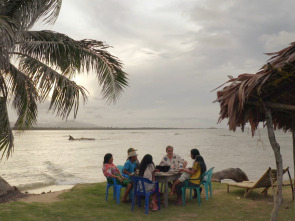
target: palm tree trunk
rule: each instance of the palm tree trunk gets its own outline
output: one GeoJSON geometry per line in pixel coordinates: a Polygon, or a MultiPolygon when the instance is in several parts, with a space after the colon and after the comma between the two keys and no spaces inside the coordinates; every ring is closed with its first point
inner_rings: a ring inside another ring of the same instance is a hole
{"type": "MultiPolygon", "coordinates": [[[[294,188],[293,188],[295,191],[295,118],[293,115],[292,118],[292,132],[293,148],[293,164],[294,176],[293,174],[294,182],[293,181],[294,188]]],[[[293,199],[294,201],[294,198],[293,199]]]]}
{"type": "Polygon", "coordinates": [[[266,123],[268,131],[268,134],[269,140],[275,155],[276,164],[277,172],[277,189],[275,194],[274,195],[274,207],[271,216],[271,221],[273,221],[277,220],[277,217],[280,205],[282,204],[282,195],[283,167],[282,157],[280,151],[280,146],[277,142],[275,136],[273,125],[271,112],[269,108],[265,107],[266,123]]]}

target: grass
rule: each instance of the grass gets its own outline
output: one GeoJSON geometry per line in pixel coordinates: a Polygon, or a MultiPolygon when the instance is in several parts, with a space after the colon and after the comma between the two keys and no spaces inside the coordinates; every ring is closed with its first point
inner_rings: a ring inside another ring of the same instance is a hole
{"type": "MultiPolygon", "coordinates": [[[[105,202],[105,191],[106,183],[99,183],[95,184],[85,184],[76,186],[68,192],[63,193],[59,197],[63,200],[52,203],[35,203],[13,202],[4,204],[0,204],[0,221],[13,220],[74,220],[162,220],[160,221],[169,220],[241,220],[269,220],[273,205],[273,199],[271,196],[265,197],[257,190],[251,193],[247,199],[243,198],[244,190],[232,187],[227,194],[225,184],[213,183],[213,198],[206,201],[204,192],[202,195],[202,203],[199,207],[196,200],[190,200],[187,196],[186,206],[182,206],[178,207],[173,204],[173,196],[170,199],[168,208],[163,208],[156,212],[151,212],[147,216],[144,212],[144,208],[135,207],[133,212],[131,212],[131,203],[127,204],[121,203],[118,206],[112,198],[112,190],[109,194],[109,200],[105,202]]],[[[284,187],[283,192],[284,202],[280,210],[278,220],[295,220],[295,203],[292,202],[290,187],[284,187]]]]}

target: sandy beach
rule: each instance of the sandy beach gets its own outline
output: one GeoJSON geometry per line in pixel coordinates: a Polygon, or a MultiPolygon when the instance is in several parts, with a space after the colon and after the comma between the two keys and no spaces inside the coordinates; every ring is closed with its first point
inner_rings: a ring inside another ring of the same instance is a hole
{"type": "Polygon", "coordinates": [[[51,203],[56,202],[61,200],[58,196],[63,193],[69,191],[69,189],[65,190],[59,191],[45,193],[43,194],[28,194],[25,196],[21,198],[17,199],[17,201],[22,202],[30,203],[35,202],[47,203],[51,203]]]}

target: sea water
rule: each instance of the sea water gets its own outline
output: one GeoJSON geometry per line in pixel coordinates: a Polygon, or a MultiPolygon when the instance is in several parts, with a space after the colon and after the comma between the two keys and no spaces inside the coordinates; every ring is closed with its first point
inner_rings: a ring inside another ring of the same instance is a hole
{"type": "MultiPolygon", "coordinates": [[[[13,154],[7,161],[4,157],[0,163],[0,175],[12,185],[17,186],[20,190],[35,193],[65,189],[79,183],[92,183],[105,181],[102,171],[103,156],[107,153],[112,153],[115,165],[123,165],[127,158],[127,149],[131,147],[137,149],[139,161],[146,154],[151,154],[156,165],[165,154],[165,147],[171,144],[174,148],[174,152],[181,156],[191,164],[190,153],[191,148],[197,148],[204,158],[208,168],[215,167],[214,172],[229,168],[240,168],[247,174],[250,180],[256,180],[263,174],[268,167],[275,168],[275,160],[273,151],[268,140],[266,129],[258,131],[254,137],[247,131],[243,133],[241,131],[231,132],[226,129],[170,129],[168,130],[34,130],[15,135],[15,146],[13,154]],[[72,141],[68,140],[69,134],[75,138],[95,138],[95,140],[72,141]]],[[[290,166],[292,175],[293,171],[292,141],[291,134],[280,131],[276,131],[277,140],[281,147],[284,167],[290,166]]],[[[285,174],[284,179],[288,179],[285,174]]]]}

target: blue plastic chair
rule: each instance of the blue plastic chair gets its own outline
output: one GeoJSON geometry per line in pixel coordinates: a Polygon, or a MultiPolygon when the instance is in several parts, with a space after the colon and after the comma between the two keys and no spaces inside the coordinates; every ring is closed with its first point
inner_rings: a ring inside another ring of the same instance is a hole
{"type": "Polygon", "coordinates": [[[158,181],[154,182],[153,182],[146,178],[133,176],[131,179],[133,183],[134,188],[132,196],[132,205],[131,209],[133,212],[134,207],[135,197],[137,197],[138,205],[140,208],[141,206],[141,197],[144,196],[145,198],[145,213],[148,214],[149,208],[149,198],[151,194],[157,193],[158,199],[158,207],[160,210],[160,202],[159,185],[158,181]],[[151,190],[153,191],[147,192],[145,189],[145,183],[150,184],[155,184],[155,189],[151,190]]]}
{"type": "Polygon", "coordinates": [[[201,184],[205,187],[206,193],[206,200],[208,200],[208,188],[209,186],[210,194],[210,198],[212,198],[212,193],[211,182],[211,178],[213,173],[214,167],[211,168],[207,171],[206,171],[202,177],[201,182],[201,184]]]}
{"type": "MultiPolygon", "coordinates": [[[[120,202],[121,188],[127,188],[121,185],[117,184],[116,179],[114,178],[109,177],[107,182],[106,193],[106,200],[107,202],[108,194],[108,189],[111,187],[113,187],[113,198],[116,199],[117,204],[121,203],[120,202]],[[109,180],[112,180],[112,184],[109,183],[109,180]]],[[[126,178],[130,178],[126,175],[124,173],[123,175],[121,171],[123,167],[122,165],[118,165],[117,167],[120,171],[122,175],[126,178]]],[[[130,199],[131,197],[131,192],[129,195],[130,199]]]]}
{"type": "Polygon", "coordinates": [[[106,191],[106,195],[105,199],[107,202],[108,196],[108,191],[110,187],[113,187],[113,199],[116,199],[116,184],[117,186],[116,179],[114,178],[108,178],[107,181],[106,191]],[[111,184],[110,185],[109,180],[112,180],[113,183],[111,184]]]}

